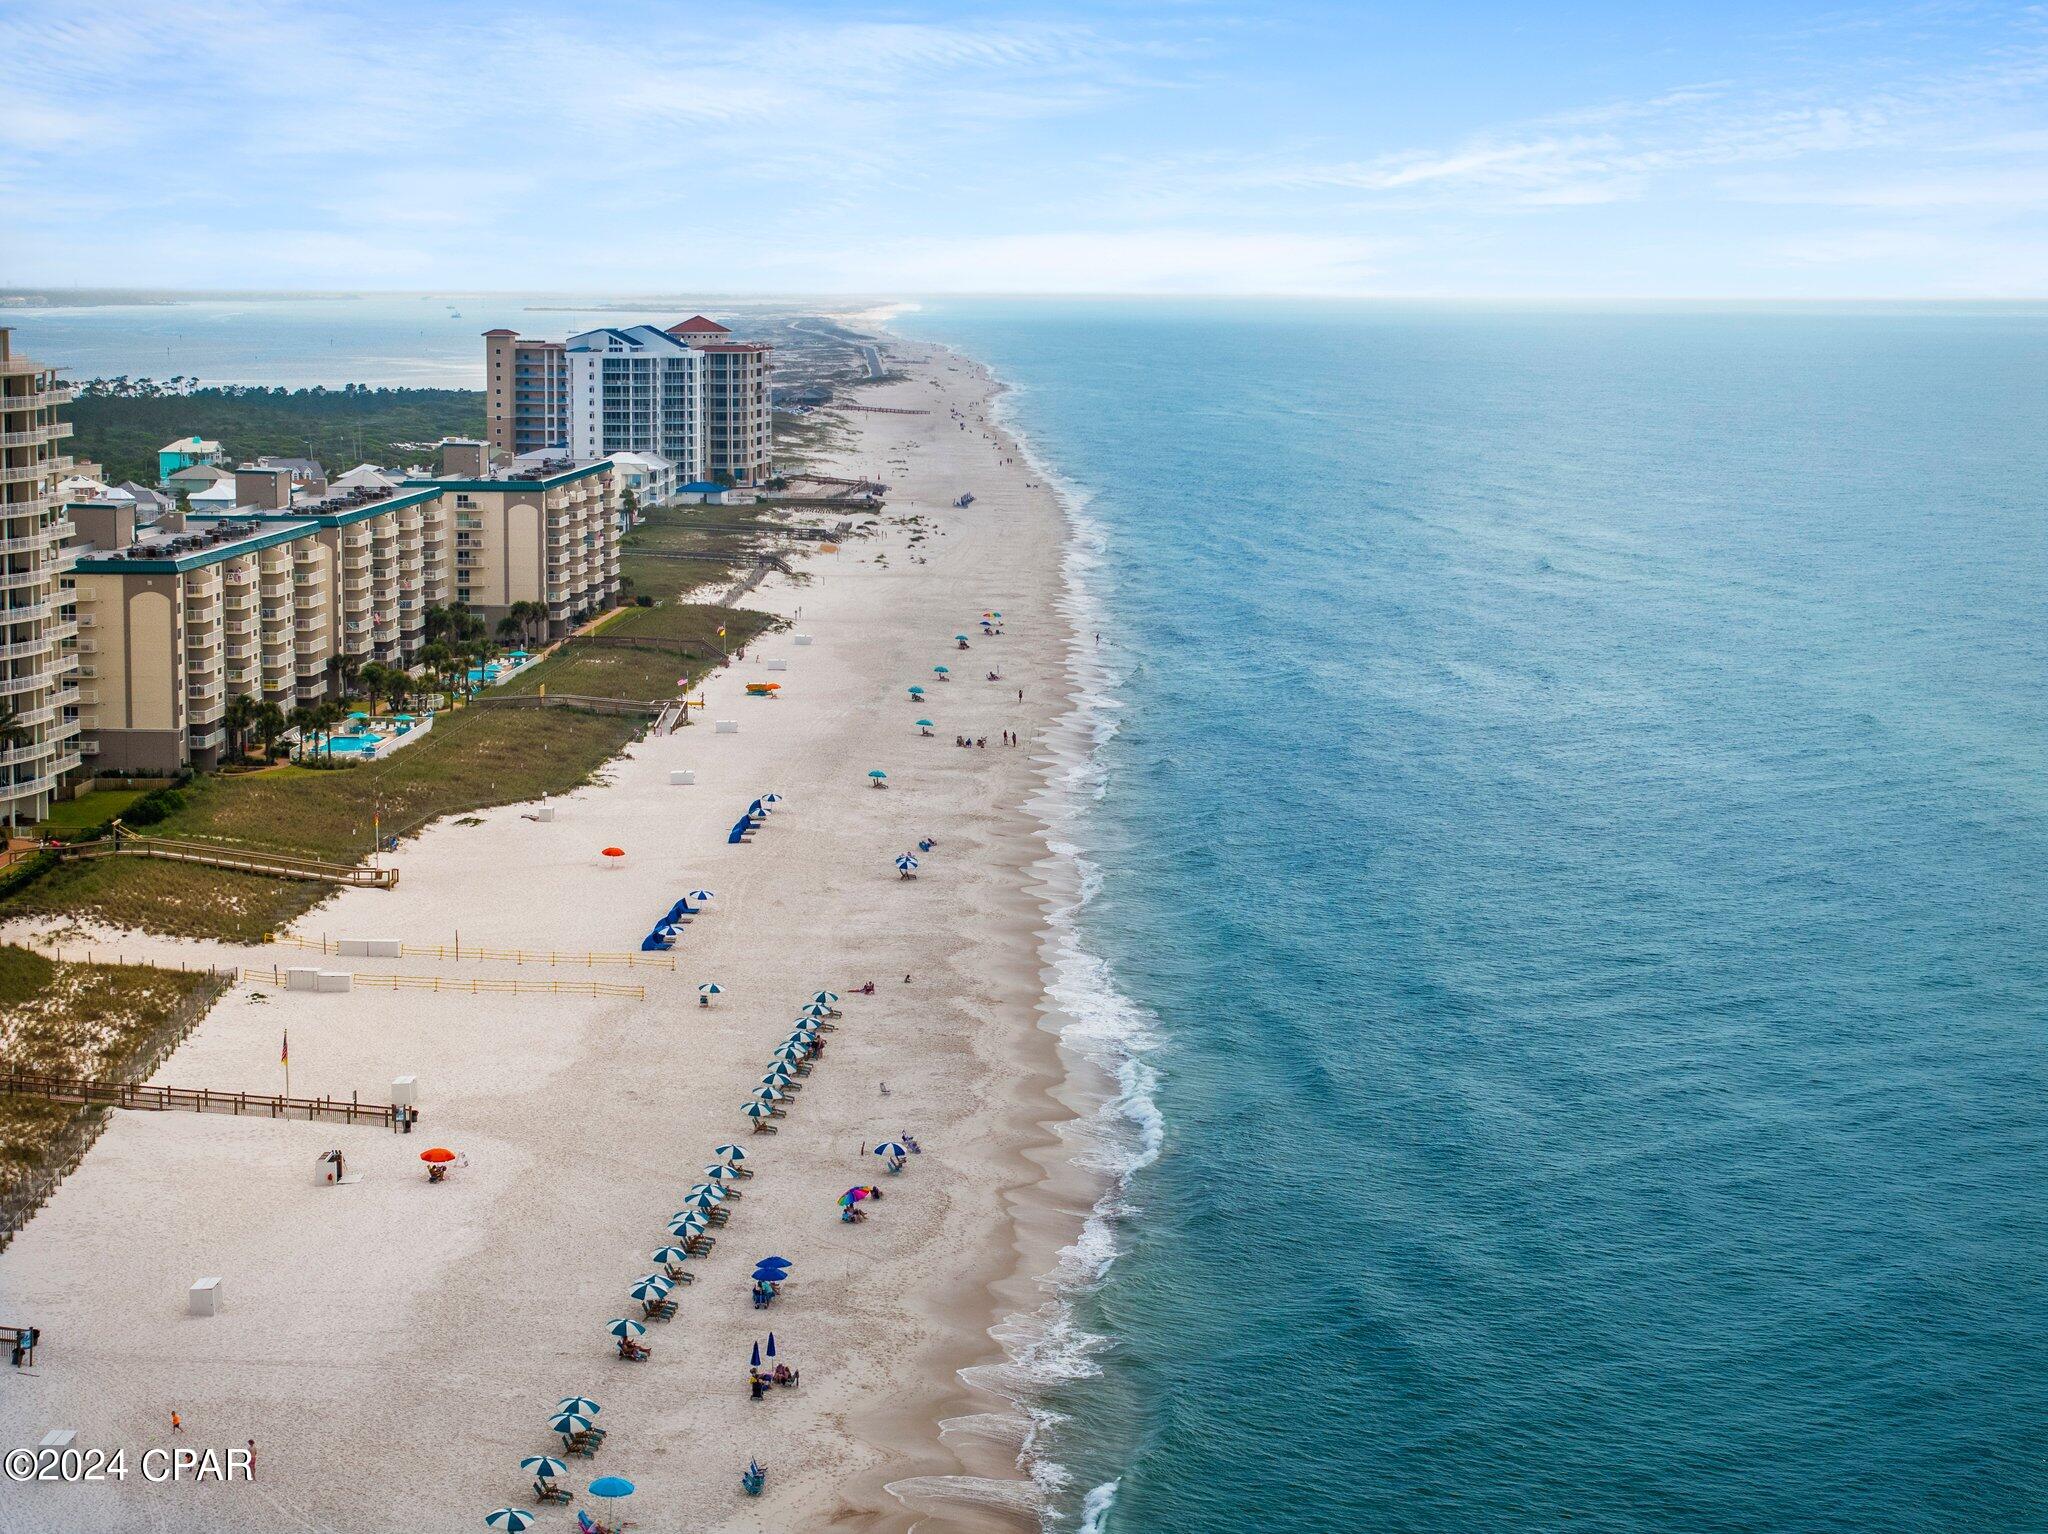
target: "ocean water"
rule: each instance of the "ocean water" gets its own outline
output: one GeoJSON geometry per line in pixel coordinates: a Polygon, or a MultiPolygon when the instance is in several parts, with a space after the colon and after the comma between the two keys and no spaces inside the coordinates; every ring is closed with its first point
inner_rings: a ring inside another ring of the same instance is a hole
{"type": "Polygon", "coordinates": [[[1124,1175],[1064,1268],[1061,1302],[1016,1328],[1017,1369],[1037,1377],[1032,1457],[1060,1530],[2004,1531],[2048,1527],[2048,311],[1922,308],[1589,311],[963,301],[926,304],[896,328],[964,347],[1016,384],[1011,416],[1070,494],[1090,753],[1061,765],[1062,835],[1079,859],[1087,898],[1062,917],[1061,1001],[1125,1086],[1088,1141],[1124,1175]]]}

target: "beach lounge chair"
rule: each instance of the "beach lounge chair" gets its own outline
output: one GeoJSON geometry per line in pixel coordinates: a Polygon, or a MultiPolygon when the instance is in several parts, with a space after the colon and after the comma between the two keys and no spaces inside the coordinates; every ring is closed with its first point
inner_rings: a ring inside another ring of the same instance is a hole
{"type": "Polygon", "coordinates": [[[560,1502],[565,1503],[574,1499],[568,1489],[537,1477],[534,1482],[535,1502],[542,1505],[560,1502]]]}
{"type": "Polygon", "coordinates": [[[580,1534],[616,1534],[615,1530],[590,1518],[587,1512],[579,1509],[577,1516],[577,1527],[580,1534]]]}
{"type": "Polygon", "coordinates": [[[771,1124],[765,1119],[755,1119],[753,1123],[753,1133],[758,1134],[773,1134],[779,1132],[777,1127],[771,1124]]]}
{"type": "Polygon", "coordinates": [[[677,1313],[678,1307],[676,1302],[668,1300],[642,1302],[647,1319],[666,1322],[673,1319],[677,1313]]]}

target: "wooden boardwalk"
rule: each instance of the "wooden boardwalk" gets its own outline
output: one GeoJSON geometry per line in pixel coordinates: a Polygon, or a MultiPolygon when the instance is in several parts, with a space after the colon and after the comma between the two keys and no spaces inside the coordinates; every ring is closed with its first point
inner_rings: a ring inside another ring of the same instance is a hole
{"type": "Polygon", "coordinates": [[[313,881],[360,887],[392,889],[398,883],[399,871],[391,867],[380,868],[253,849],[141,836],[116,824],[110,837],[61,848],[62,856],[89,859],[113,856],[136,856],[200,864],[270,877],[313,881]]]}
{"type": "Polygon", "coordinates": [[[145,1085],[137,1083],[8,1070],[0,1071],[0,1093],[144,1111],[194,1111],[315,1121],[326,1120],[396,1126],[398,1109],[387,1103],[363,1103],[356,1099],[310,1098],[145,1085]]]}

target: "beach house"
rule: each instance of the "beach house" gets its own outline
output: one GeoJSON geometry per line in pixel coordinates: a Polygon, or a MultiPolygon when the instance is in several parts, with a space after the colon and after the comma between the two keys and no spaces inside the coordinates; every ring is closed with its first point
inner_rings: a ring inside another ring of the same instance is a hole
{"type": "Polygon", "coordinates": [[[224,453],[220,443],[193,435],[165,444],[159,451],[159,488],[169,488],[173,477],[180,471],[196,467],[212,467],[219,464],[224,453]]]}

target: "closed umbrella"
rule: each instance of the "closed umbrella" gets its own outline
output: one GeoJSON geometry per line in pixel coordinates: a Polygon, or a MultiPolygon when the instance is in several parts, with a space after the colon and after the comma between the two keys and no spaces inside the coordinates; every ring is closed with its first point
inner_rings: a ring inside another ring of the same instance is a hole
{"type": "Polygon", "coordinates": [[[760,1344],[756,1341],[753,1345],[750,1357],[750,1368],[759,1369],[761,1362],[760,1344]]]}
{"type": "Polygon", "coordinates": [[[771,1331],[768,1335],[764,1355],[765,1359],[771,1361],[775,1359],[777,1351],[774,1335],[771,1331]]]}

